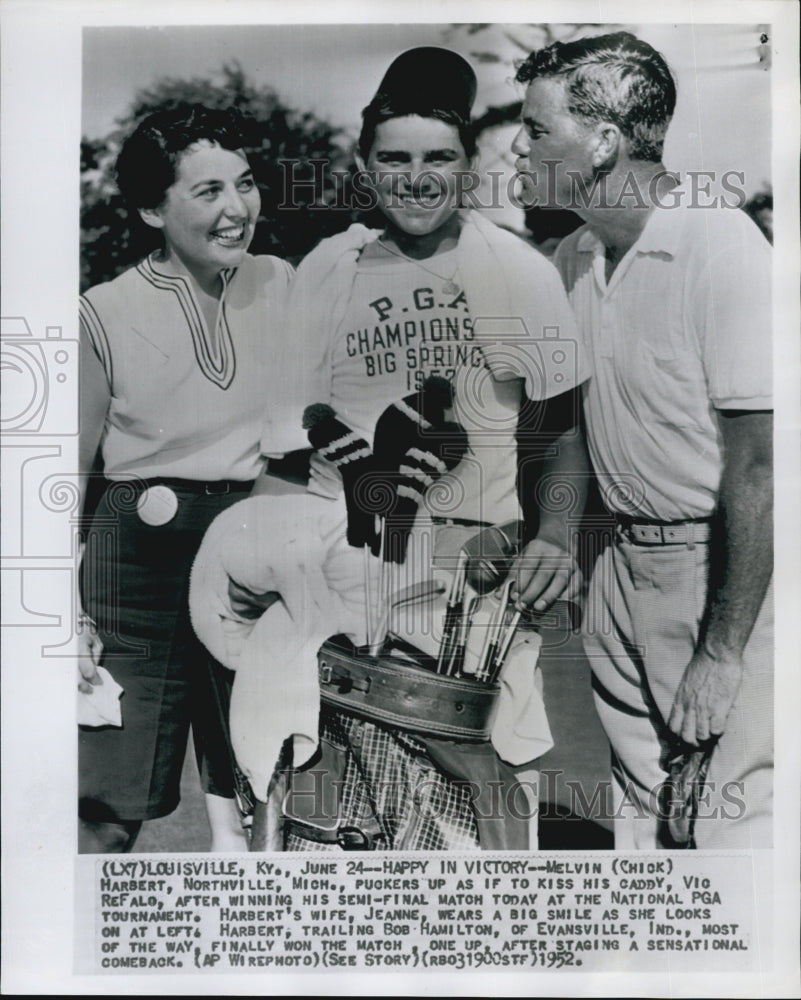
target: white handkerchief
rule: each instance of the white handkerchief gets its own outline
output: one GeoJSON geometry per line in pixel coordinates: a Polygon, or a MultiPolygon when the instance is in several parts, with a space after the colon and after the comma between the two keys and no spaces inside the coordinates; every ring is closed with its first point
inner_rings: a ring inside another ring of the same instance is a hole
{"type": "Polygon", "coordinates": [[[97,671],[104,683],[94,686],[89,694],[78,690],[78,724],[91,727],[106,726],[122,727],[120,697],[124,690],[104,667],[98,667],[97,671]]]}

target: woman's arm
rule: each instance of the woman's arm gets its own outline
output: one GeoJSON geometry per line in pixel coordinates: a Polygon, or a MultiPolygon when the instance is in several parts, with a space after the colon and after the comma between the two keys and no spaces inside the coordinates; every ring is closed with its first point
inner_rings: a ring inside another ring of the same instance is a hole
{"type": "MultiPolygon", "coordinates": [[[[106,374],[87,336],[81,331],[79,354],[79,483],[81,511],[85,504],[89,475],[94,465],[110,404],[111,394],[106,374]]],[[[78,658],[79,676],[79,690],[89,693],[91,686],[102,683],[96,669],[102,654],[102,645],[93,626],[81,611],[81,621],[78,628],[79,646],[78,658]]]]}
{"type": "Polygon", "coordinates": [[[79,398],[80,402],[79,423],[80,434],[79,441],[79,486],[81,493],[81,507],[83,508],[89,476],[97,454],[111,400],[111,394],[106,374],[87,336],[82,331],[80,339],[79,368],[79,398]]]}

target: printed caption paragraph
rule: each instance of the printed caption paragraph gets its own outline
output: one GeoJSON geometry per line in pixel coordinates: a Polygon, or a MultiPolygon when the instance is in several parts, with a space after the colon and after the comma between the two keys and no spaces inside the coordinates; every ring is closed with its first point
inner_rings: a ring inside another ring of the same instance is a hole
{"type": "Polygon", "coordinates": [[[225,859],[147,857],[120,859],[79,858],[78,878],[85,877],[85,900],[93,896],[94,919],[81,922],[90,938],[79,948],[88,973],[192,972],[317,971],[342,967],[360,970],[562,969],[580,973],[618,969],[653,972],[680,963],[685,970],[755,970],[760,962],[754,907],[757,885],[764,891],[758,865],[744,864],[742,856],[676,853],[658,855],[594,855],[568,858],[429,855],[422,859],[274,855],[225,859]]]}

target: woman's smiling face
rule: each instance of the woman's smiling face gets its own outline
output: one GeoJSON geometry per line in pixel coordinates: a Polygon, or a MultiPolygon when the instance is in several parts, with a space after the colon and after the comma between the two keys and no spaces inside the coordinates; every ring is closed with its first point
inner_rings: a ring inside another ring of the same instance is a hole
{"type": "Polygon", "coordinates": [[[359,166],[374,176],[373,188],[378,198],[378,205],[390,225],[408,236],[421,237],[435,233],[449,222],[459,208],[461,190],[467,187],[465,175],[472,170],[472,162],[466,154],[457,127],[438,119],[410,115],[387,120],[377,125],[374,140],[366,163],[359,162],[359,166]]]}
{"type": "Polygon", "coordinates": [[[161,205],[154,210],[141,210],[144,222],[163,230],[167,257],[176,258],[189,272],[200,280],[240,264],[252,240],[260,209],[260,197],[247,158],[242,150],[230,151],[212,142],[201,142],[189,147],[179,158],[174,182],[168,189],[161,205]]]}

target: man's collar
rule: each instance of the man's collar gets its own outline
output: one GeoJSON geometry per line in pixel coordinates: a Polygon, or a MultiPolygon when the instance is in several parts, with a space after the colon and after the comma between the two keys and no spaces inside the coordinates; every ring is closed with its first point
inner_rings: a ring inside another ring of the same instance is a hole
{"type": "Polygon", "coordinates": [[[676,254],[681,235],[682,226],[677,224],[676,213],[682,213],[682,206],[686,203],[687,192],[680,183],[652,209],[645,226],[634,246],[639,253],[665,253],[672,257],[676,254]]]}
{"type": "MultiPolygon", "coordinates": [[[[661,205],[655,205],[648,217],[642,231],[633,246],[637,253],[665,253],[672,257],[676,253],[681,233],[681,226],[675,224],[675,216],[686,203],[689,193],[683,183],[678,185],[662,198],[661,205]]],[[[577,248],[578,252],[605,253],[605,245],[589,223],[578,239],[577,248]]]]}
{"type": "Polygon", "coordinates": [[[603,242],[594,230],[587,225],[579,235],[577,243],[577,252],[603,253],[605,249],[603,242]]]}

